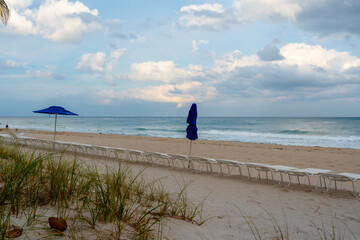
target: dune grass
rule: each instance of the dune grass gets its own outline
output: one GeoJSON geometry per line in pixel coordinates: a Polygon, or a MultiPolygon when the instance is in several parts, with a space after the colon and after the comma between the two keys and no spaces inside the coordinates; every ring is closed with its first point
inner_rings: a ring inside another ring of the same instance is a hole
{"type": "Polygon", "coordinates": [[[92,232],[92,237],[96,239],[157,239],[162,237],[162,219],[172,217],[201,225],[205,221],[202,216],[202,203],[196,205],[190,202],[186,195],[187,184],[176,194],[167,191],[160,181],[146,182],[142,176],[142,171],[134,174],[131,168],[120,163],[117,169],[107,169],[102,173],[94,166],[86,165],[76,158],[71,159],[63,154],[55,153],[46,153],[24,150],[16,146],[0,145],[0,239],[4,239],[5,234],[9,230],[11,225],[17,225],[23,228],[25,234],[29,234],[26,230],[32,231],[45,238],[50,234],[46,221],[52,214],[67,220],[69,227],[65,232],[55,234],[65,235],[71,239],[84,238],[87,232],[92,232]],[[26,220],[18,222],[22,218],[26,220]]]}

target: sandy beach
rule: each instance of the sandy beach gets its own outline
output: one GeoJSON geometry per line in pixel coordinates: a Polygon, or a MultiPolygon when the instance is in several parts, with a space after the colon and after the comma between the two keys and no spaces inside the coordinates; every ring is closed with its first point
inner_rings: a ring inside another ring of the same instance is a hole
{"type": "MultiPolygon", "coordinates": [[[[296,185],[289,186],[285,185],[273,184],[269,181],[249,181],[245,178],[220,176],[216,175],[195,173],[190,171],[137,164],[129,164],[136,172],[145,169],[143,175],[149,180],[161,178],[164,185],[167,189],[179,189],[179,185],[191,182],[187,190],[189,199],[195,202],[203,202],[204,206],[203,213],[208,220],[201,226],[175,219],[166,219],[164,225],[164,238],[177,239],[256,239],[246,220],[251,220],[258,228],[264,239],[275,239],[274,220],[280,225],[282,231],[289,231],[289,239],[322,239],[322,228],[331,231],[333,225],[336,230],[336,234],[344,235],[344,239],[360,239],[360,204],[359,197],[354,198],[349,191],[319,191],[296,185]]],[[[291,166],[301,168],[315,168],[328,169],[337,172],[343,172],[360,173],[360,150],[354,149],[290,146],[214,141],[197,140],[193,144],[193,155],[205,157],[291,166]]],[[[56,136],[57,140],[62,141],[77,142],[104,146],[121,147],[146,151],[180,154],[188,154],[189,148],[189,141],[185,139],[174,139],[98,134],[58,132],[56,136]]],[[[24,136],[52,140],[53,132],[27,130],[18,130],[17,133],[24,133],[24,136]]],[[[86,161],[92,161],[102,167],[108,166],[116,168],[119,163],[114,159],[95,159],[85,158],[86,161]]],[[[359,181],[356,185],[357,192],[360,186],[359,181]]]]}

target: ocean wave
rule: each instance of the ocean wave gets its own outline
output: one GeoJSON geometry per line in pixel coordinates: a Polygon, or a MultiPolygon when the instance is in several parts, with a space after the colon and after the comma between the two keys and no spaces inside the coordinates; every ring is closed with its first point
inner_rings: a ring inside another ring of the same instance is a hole
{"type": "Polygon", "coordinates": [[[174,132],[178,133],[185,132],[185,129],[181,129],[165,128],[151,128],[141,127],[137,127],[139,128],[134,128],[134,130],[139,131],[144,131],[161,132],[174,132]]]}
{"type": "Polygon", "coordinates": [[[267,133],[241,132],[232,132],[224,131],[212,130],[207,132],[199,132],[199,137],[201,136],[206,139],[211,140],[223,140],[228,141],[249,142],[269,144],[289,145],[312,146],[332,147],[347,148],[353,148],[360,149],[360,136],[324,136],[316,135],[294,134],[267,133]]]}
{"type": "Polygon", "coordinates": [[[295,130],[282,130],[284,131],[280,131],[279,133],[288,134],[306,134],[310,133],[309,131],[295,130]]]}

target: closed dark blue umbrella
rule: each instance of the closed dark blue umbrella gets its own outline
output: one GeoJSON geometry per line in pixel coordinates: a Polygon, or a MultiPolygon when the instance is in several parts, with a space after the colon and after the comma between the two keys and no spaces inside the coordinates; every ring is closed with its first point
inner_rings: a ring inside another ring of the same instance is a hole
{"type": "Polygon", "coordinates": [[[187,119],[187,123],[189,124],[186,130],[187,134],[186,137],[191,140],[195,140],[198,139],[196,122],[197,118],[197,105],[194,103],[193,103],[189,111],[189,113],[187,119]]]}
{"type": "Polygon", "coordinates": [[[78,114],[72,112],[67,110],[60,106],[49,106],[51,107],[40,110],[34,111],[32,112],[36,113],[51,114],[55,114],[55,119],[54,136],[54,142],[55,140],[56,133],[57,115],[74,115],[78,116],[78,114]]]}
{"type": "Polygon", "coordinates": [[[197,116],[197,105],[194,103],[193,103],[189,111],[189,113],[187,119],[187,123],[189,124],[186,130],[187,134],[186,137],[191,140],[190,143],[190,149],[189,156],[191,156],[191,153],[192,141],[198,139],[197,128],[196,124],[197,116]]]}

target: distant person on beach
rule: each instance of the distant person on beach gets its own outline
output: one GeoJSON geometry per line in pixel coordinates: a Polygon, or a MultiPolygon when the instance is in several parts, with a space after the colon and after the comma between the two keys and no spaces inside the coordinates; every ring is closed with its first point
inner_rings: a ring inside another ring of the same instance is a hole
{"type": "Polygon", "coordinates": [[[8,124],[6,124],[6,128],[8,128],[8,124]]]}

